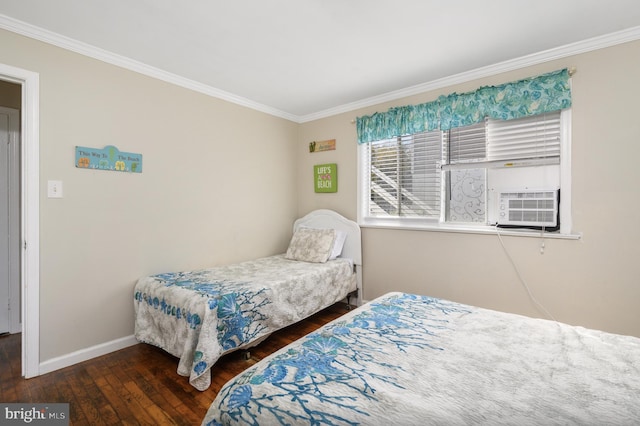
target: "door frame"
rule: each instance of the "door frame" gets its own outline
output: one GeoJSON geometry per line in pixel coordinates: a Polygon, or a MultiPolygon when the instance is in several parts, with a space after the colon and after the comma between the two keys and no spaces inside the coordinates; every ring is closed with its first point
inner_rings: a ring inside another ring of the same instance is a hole
{"type": "Polygon", "coordinates": [[[27,378],[39,375],[40,366],[39,329],[39,274],[40,270],[39,251],[40,242],[39,233],[39,74],[34,72],[18,68],[0,63],[0,79],[21,85],[21,114],[20,147],[21,158],[20,187],[21,198],[20,207],[20,238],[22,249],[20,260],[22,302],[22,375],[27,378]]]}

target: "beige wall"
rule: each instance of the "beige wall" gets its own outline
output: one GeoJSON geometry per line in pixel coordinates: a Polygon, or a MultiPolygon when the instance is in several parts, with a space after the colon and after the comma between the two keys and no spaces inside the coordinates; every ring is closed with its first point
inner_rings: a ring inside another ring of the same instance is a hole
{"type": "Polygon", "coordinates": [[[5,31],[0,31],[0,62],[40,74],[40,362],[133,334],[133,287],[137,278],[147,274],[199,268],[283,252],[287,247],[297,210],[296,161],[297,124],[185,89],[5,31]],[[142,174],[90,170],[74,168],[75,145],[99,148],[109,145],[143,155],[142,174]],[[49,180],[63,180],[64,199],[46,198],[46,185],[49,180]]]}
{"type": "MultiPolygon", "coordinates": [[[[640,42],[633,42],[470,82],[312,122],[302,124],[298,149],[299,215],[319,207],[332,208],[356,219],[356,128],[350,121],[358,116],[386,110],[391,106],[414,104],[434,100],[438,95],[473,90],[483,85],[498,84],[566,67],[577,67],[573,80],[572,137],[573,230],[583,234],[581,241],[547,239],[545,253],[540,255],[540,240],[536,238],[504,237],[505,245],[534,296],[557,319],[564,322],[625,334],[640,336],[640,263],[637,256],[640,230],[636,223],[640,217],[640,168],[636,165],[640,154],[640,121],[637,116],[640,93],[640,42]],[[313,193],[311,165],[335,161],[339,166],[339,193],[329,195],[313,193]],[[307,147],[310,140],[337,139],[337,151],[309,154],[307,147]]],[[[489,308],[532,316],[543,316],[528,297],[496,236],[425,231],[407,231],[364,228],[363,232],[364,298],[369,300],[393,290],[425,294],[489,308]]]]}

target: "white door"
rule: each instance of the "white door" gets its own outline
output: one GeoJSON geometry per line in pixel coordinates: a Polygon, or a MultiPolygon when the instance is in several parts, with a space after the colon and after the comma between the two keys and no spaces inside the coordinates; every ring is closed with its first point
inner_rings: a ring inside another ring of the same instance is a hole
{"type": "Polygon", "coordinates": [[[18,212],[19,191],[18,182],[18,128],[19,112],[13,109],[0,107],[0,333],[15,332],[19,321],[19,250],[18,241],[19,235],[18,212]]]}
{"type": "Polygon", "coordinates": [[[8,183],[9,123],[9,119],[8,115],[0,113],[0,333],[9,333],[9,228],[8,183]]]}

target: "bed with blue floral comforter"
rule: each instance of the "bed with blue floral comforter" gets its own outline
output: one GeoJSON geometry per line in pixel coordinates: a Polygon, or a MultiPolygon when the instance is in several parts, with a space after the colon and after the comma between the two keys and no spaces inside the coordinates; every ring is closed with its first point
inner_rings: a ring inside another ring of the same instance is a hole
{"type": "Polygon", "coordinates": [[[477,425],[638,425],[640,420],[640,338],[616,335],[555,322],[493,311],[428,297],[401,293],[390,293],[354,310],[266,358],[227,383],[214,400],[202,425],[234,424],[253,425],[477,425]]]}
{"type": "Polygon", "coordinates": [[[282,328],[301,320],[314,313],[341,300],[357,288],[352,260],[340,258],[322,263],[312,263],[285,259],[283,254],[245,262],[196,271],[161,274],[142,278],[137,282],[134,292],[135,322],[135,336],[139,341],[155,345],[179,358],[178,374],[189,377],[189,382],[198,390],[206,390],[211,384],[210,367],[224,354],[249,345],[282,328]]]}

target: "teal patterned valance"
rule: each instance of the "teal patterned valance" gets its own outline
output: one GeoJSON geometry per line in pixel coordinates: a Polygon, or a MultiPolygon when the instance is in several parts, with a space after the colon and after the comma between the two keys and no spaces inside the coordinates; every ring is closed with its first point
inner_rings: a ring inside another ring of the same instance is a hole
{"type": "Polygon", "coordinates": [[[437,101],[418,105],[415,105],[393,108],[384,113],[376,113],[370,116],[358,117],[357,122],[358,142],[362,143],[386,139],[403,135],[417,133],[434,130],[438,128],[439,120],[439,106],[437,101]]]}
{"type": "Polygon", "coordinates": [[[568,70],[564,69],[542,75],[497,86],[484,86],[475,91],[461,94],[453,93],[446,96],[441,96],[435,101],[422,104],[392,108],[385,112],[357,118],[358,144],[437,129],[444,130],[474,124],[482,121],[486,117],[504,120],[519,118],[564,109],[571,106],[571,96],[568,70]]]}

